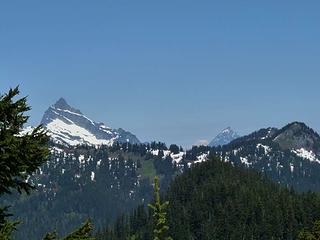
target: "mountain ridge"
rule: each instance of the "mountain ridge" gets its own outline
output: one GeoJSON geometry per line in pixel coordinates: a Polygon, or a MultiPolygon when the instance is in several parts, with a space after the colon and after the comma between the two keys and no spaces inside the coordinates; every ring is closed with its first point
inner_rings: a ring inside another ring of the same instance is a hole
{"type": "Polygon", "coordinates": [[[47,130],[52,140],[55,142],[73,146],[82,144],[89,145],[111,145],[116,142],[123,142],[140,143],[139,139],[131,133],[121,128],[117,129],[113,129],[107,126],[103,123],[98,123],[90,119],[79,110],[70,106],[64,98],[60,98],[57,102],[48,108],[45,112],[42,118],[41,123],[47,130]]]}
{"type": "Polygon", "coordinates": [[[243,165],[249,168],[252,168],[267,175],[275,181],[289,187],[293,187],[299,191],[320,191],[320,156],[319,151],[320,141],[320,137],[318,133],[304,123],[298,122],[293,122],[288,124],[280,129],[270,127],[261,129],[232,141],[228,144],[221,146],[204,149],[195,149],[194,154],[188,154],[193,156],[201,154],[205,157],[201,160],[203,161],[213,156],[221,158],[223,161],[230,162],[235,165],[243,165]]]}

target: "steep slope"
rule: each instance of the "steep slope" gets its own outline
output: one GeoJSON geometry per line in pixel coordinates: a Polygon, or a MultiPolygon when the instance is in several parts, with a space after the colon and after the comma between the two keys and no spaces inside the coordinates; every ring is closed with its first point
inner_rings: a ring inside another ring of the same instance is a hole
{"type": "Polygon", "coordinates": [[[319,215],[320,198],[316,197],[315,194],[298,195],[271,182],[265,179],[255,172],[241,168],[234,167],[230,164],[223,163],[218,160],[211,160],[203,164],[196,165],[195,168],[176,178],[171,185],[167,194],[167,199],[171,204],[168,213],[173,239],[228,239],[232,240],[245,239],[295,239],[299,230],[305,226],[310,226],[319,215]]]}
{"type": "Polygon", "coordinates": [[[320,155],[320,138],[319,134],[312,129],[307,126],[303,123],[297,122],[293,122],[282,129],[278,132],[276,137],[272,140],[277,143],[278,143],[282,150],[296,150],[303,149],[306,151],[312,152],[316,155],[320,155]]]}
{"type": "Polygon", "coordinates": [[[306,191],[311,190],[316,191],[320,191],[320,157],[319,153],[320,137],[315,131],[305,125],[304,123],[294,122],[286,126],[281,129],[271,128],[262,129],[246,136],[241,137],[221,147],[216,147],[205,149],[194,148],[192,154],[187,153],[187,156],[194,156],[188,159],[191,162],[199,162],[199,160],[192,160],[196,156],[202,155],[202,162],[209,156],[216,156],[220,157],[225,161],[230,162],[235,165],[242,165],[262,172],[271,177],[275,182],[280,183],[288,187],[292,186],[299,191],[306,191]]]}
{"type": "Polygon", "coordinates": [[[136,136],[122,129],[115,130],[108,127],[102,123],[97,123],[81,113],[81,111],[70,106],[68,104],[62,97],[57,102],[46,111],[41,122],[47,129],[53,141],[59,143],[65,144],[73,146],[82,144],[91,145],[111,145],[115,142],[121,142],[140,143],[136,136]]]}
{"type": "Polygon", "coordinates": [[[55,144],[51,148],[51,153],[48,161],[36,172],[27,179],[29,183],[35,184],[36,190],[29,196],[12,194],[0,200],[1,205],[11,205],[16,217],[24,222],[19,225],[19,230],[14,238],[18,240],[33,239],[40,239],[46,233],[58,228],[61,235],[69,232],[88,218],[92,219],[96,230],[115,221],[118,215],[129,211],[138,205],[149,201],[152,196],[152,182],[155,175],[161,176],[161,186],[164,190],[175,176],[181,171],[183,166],[179,165],[185,152],[173,152],[162,143],[154,143],[148,144],[134,144],[126,143],[109,146],[77,146],[73,147],[55,144]]]}
{"type": "MultiPolygon", "coordinates": [[[[168,190],[164,195],[164,201],[169,201],[169,207],[166,216],[169,222],[169,233],[173,239],[198,239],[237,240],[242,239],[263,240],[278,239],[289,240],[296,239],[299,231],[304,227],[310,227],[320,214],[320,198],[315,194],[298,194],[273,183],[254,171],[241,167],[236,167],[216,159],[211,159],[204,163],[195,165],[174,180],[170,185],[168,190]]],[[[117,221],[113,232],[101,233],[98,239],[113,240],[127,239],[134,234],[140,239],[151,239],[152,233],[151,221],[152,216],[138,208],[127,218],[121,218],[117,221]]]]}
{"type": "Polygon", "coordinates": [[[209,146],[213,147],[220,146],[227,144],[236,139],[240,137],[236,132],[229,127],[220,132],[209,144],[209,146]]]}

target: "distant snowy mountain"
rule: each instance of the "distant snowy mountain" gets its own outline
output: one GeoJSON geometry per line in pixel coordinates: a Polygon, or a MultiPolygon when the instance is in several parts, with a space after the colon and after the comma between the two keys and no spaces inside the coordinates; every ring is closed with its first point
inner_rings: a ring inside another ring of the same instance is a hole
{"type": "Polygon", "coordinates": [[[276,182],[288,186],[292,186],[299,191],[320,191],[320,138],[319,134],[304,123],[300,122],[293,122],[280,129],[270,127],[258,130],[246,136],[240,137],[221,147],[204,148],[206,147],[194,148],[192,153],[186,152],[187,158],[195,163],[204,161],[215,156],[234,165],[242,165],[249,168],[252,168],[267,175],[276,182]],[[194,156],[198,156],[198,159],[194,160],[194,156]]]}
{"type": "Polygon", "coordinates": [[[48,131],[51,138],[54,142],[73,146],[81,144],[92,145],[111,145],[116,142],[121,142],[140,143],[136,136],[129,132],[122,129],[113,129],[102,123],[97,123],[86,116],[79,110],[72,107],[61,97],[54,105],[48,108],[43,117],[41,122],[48,131]]]}
{"type": "Polygon", "coordinates": [[[236,132],[229,127],[228,127],[218,134],[209,144],[209,146],[214,147],[221,145],[222,146],[227,144],[236,139],[240,137],[236,132]]]}

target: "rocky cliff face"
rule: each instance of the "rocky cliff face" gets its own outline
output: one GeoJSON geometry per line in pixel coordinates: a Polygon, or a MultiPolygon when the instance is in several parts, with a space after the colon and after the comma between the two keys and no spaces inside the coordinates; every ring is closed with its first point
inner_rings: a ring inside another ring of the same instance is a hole
{"type": "Polygon", "coordinates": [[[92,145],[111,145],[115,142],[121,142],[140,143],[136,136],[129,132],[122,129],[113,129],[102,123],[97,123],[86,116],[79,110],[72,107],[61,97],[55,104],[48,108],[43,117],[41,122],[45,127],[54,142],[70,145],[77,145],[81,144],[92,145]]]}

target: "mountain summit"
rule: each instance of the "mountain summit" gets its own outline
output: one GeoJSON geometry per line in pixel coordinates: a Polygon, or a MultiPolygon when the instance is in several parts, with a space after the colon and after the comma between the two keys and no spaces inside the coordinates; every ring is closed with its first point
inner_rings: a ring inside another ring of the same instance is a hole
{"type": "Polygon", "coordinates": [[[214,147],[221,145],[225,145],[236,139],[240,137],[235,131],[230,128],[232,127],[227,127],[218,134],[209,144],[209,146],[214,147]]]}
{"type": "MultiPolygon", "coordinates": [[[[65,99],[61,97],[54,105],[55,108],[65,109],[74,110],[71,106],[69,106],[65,99]]],[[[79,112],[79,110],[76,111],[79,112]]]]}
{"type": "Polygon", "coordinates": [[[258,130],[246,136],[240,137],[221,148],[211,148],[211,155],[217,156],[236,165],[242,165],[246,167],[254,169],[265,174],[275,181],[286,186],[292,186],[299,191],[320,191],[320,138],[319,134],[304,123],[300,122],[293,122],[280,129],[270,127],[258,130]]]}
{"type": "Polygon", "coordinates": [[[120,129],[116,130],[109,127],[102,123],[98,123],[85,116],[81,111],[70,106],[64,98],[60,98],[55,104],[48,108],[43,117],[41,122],[47,130],[52,140],[55,142],[74,146],[75,145],[83,144],[90,145],[111,145],[115,142],[121,142],[140,143],[136,136],[127,131],[120,129]]]}
{"type": "Polygon", "coordinates": [[[274,139],[273,141],[277,142],[283,150],[300,149],[304,149],[308,151],[313,151],[315,154],[320,155],[320,138],[319,134],[312,129],[308,127],[305,123],[299,122],[294,122],[289,124],[279,131],[277,135],[274,139]]]}

